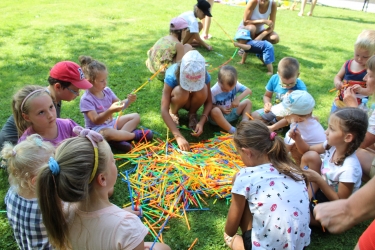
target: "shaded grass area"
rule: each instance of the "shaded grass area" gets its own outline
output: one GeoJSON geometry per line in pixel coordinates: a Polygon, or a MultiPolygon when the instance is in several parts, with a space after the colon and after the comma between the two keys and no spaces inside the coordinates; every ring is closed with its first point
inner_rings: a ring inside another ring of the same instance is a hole
{"type": "MultiPolygon", "coordinates": [[[[25,84],[47,85],[48,72],[56,62],[64,60],[78,61],[78,55],[89,55],[105,63],[109,70],[109,85],[120,98],[125,98],[127,94],[145,82],[151,75],[145,66],[146,52],[160,37],[167,35],[169,20],[183,12],[191,9],[195,1],[180,1],[172,3],[166,0],[152,1],[91,1],[85,0],[79,1],[65,0],[61,1],[25,0],[21,2],[2,0],[0,4],[0,83],[0,101],[1,105],[0,125],[4,124],[11,111],[11,96],[25,84]]],[[[277,14],[276,30],[280,36],[280,43],[275,46],[276,61],[273,67],[276,73],[278,60],[286,56],[296,57],[300,63],[300,77],[306,84],[310,93],[314,96],[316,103],[314,114],[320,117],[323,126],[327,126],[327,119],[334,94],[327,91],[333,87],[333,78],[345,61],[353,56],[353,48],[356,37],[364,28],[373,28],[375,18],[374,14],[317,6],[312,17],[297,17],[297,11],[279,10],[277,14]]],[[[163,239],[174,249],[187,249],[196,237],[200,238],[195,249],[225,249],[222,236],[228,206],[225,201],[218,200],[214,205],[212,197],[209,201],[211,211],[197,212],[189,212],[188,217],[192,228],[189,232],[183,220],[173,219],[169,222],[170,229],[165,232],[163,239]]],[[[141,125],[151,128],[161,134],[161,139],[166,140],[166,127],[160,115],[160,100],[164,83],[154,80],[138,93],[138,100],[130,106],[128,112],[138,112],[141,116],[141,125]]],[[[265,86],[269,78],[266,74],[266,69],[255,56],[249,55],[245,65],[237,65],[240,59],[237,55],[230,63],[238,69],[239,81],[252,89],[253,94],[250,98],[253,104],[253,110],[263,107],[262,98],[265,86]]],[[[370,222],[365,222],[340,235],[323,234],[320,228],[313,229],[311,244],[308,249],[352,249],[360,235],[370,222]]],[[[212,21],[210,33],[214,37],[208,41],[214,48],[213,52],[197,48],[211,65],[209,70],[218,66],[231,57],[235,49],[223,31],[212,21]]],[[[212,12],[215,19],[228,34],[234,35],[243,14],[243,7],[238,7],[215,4],[212,12]]],[[[0,249],[17,249],[5,213],[0,214],[0,249]]],[[[83,125],[83,117],[79,111],[79,98],[71,102],[63,104],[62,117],[68,117],[83,125]]],[[[127,188],[119,176],[111,201],[120,206],[129,202],[127,188]]],[[[194,142],[213,137],[213,132],[220,131],[218,127],[206,124],[204,134],[199,138],[192,137],[187,132],[182,131],[189,141],[194,142]]],[[[0,169],[0,210],[4,210],[4,197],[8,188],[7,175],[5,171],[0,169]]],[[[217,77],[217,71],[211,73],[213,86],[217,77]]],[[[182,117],[182,124],[187,124],[187,119],[182,117]]],[[[154,240],[148,236],[147,240],[154,240]]]]}

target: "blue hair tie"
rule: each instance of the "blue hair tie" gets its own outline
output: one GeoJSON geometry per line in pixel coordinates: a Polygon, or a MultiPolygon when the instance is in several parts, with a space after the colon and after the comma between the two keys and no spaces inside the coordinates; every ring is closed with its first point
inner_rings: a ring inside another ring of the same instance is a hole
{"type": "Polygon", "coordinates": [[[54,176],[58,175],[60,171],[60,168],[56,160],[52,157],[50,157],[49,160],[48,164],[51,171],[54,176]]]}

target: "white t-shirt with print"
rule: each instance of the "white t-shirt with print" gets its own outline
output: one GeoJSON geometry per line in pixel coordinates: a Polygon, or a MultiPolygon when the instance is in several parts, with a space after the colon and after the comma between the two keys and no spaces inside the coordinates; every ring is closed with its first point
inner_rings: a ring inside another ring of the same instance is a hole
{"type": "Polygon", "coordinates": [[[302,249],[310,244],[310,237],[311,231],[309,227],[310,217],[308,192],[304,181],[296,181],[289,177],[281,173],[269,163],[257,166],[242,168],[237,175],[232,189],[232,193],[244,196],[248,202],[250,211],[253,216],[252,241],[253,249],[302,249]]]}
{"type": "MultiPolygon", "coordinates": [[[[328,185],[332,187],[335,192],[338,192],[338,186],[339,182],[354,183],[353,193],[359,189],[361,185],[362,169],[359,161],[357,157],[355,152],[349,156],[345,158],[344,163],[340,166],[335,165],[332,161],[332,157],[336,149],[333,145],[329,150],[326,150],[323,161],[321,167],[321,174],[323,178],[327,183],[328,185]]],[[[327,141],[323,142],[323,147],[326,147],[327,141]]]]}

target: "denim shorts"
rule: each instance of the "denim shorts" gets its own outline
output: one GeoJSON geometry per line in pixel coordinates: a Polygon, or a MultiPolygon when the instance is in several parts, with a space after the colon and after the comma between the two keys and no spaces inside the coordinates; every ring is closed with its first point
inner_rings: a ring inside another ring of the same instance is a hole
{"type": "Polygon", "coordinates": [[[91,130],[93,130],[99,133],[102,129],[109,128],[110,128],[114,129],[114,125],[115,125],[117,119],[114,119],[108,123],[96,126],[91,128],[91,130]]]}
{"type": "Polygon", "coordinates": [[[270,111],[271,112],[266,113],[265,114],[264,109],[260,109],[255,111],[258,113],[259,113],[259,114],[262,118],[264,120],[268,123],[273,124],[277,122],[277,118],[275,114],[270,111]]]}
{"type": "MultiPolygon", "coordinates": [[[[231,113],[227,114],[223,114],[224,118],[229,122],[232,122],[238,120],[238,118],[241,116],[237,114],[237,108],[232,108],[232,109],[231,113]]],[[[208,118],[210,119],[208,119],[211,124],[216,125],[218,124],[210,117],[208,118]]]]}

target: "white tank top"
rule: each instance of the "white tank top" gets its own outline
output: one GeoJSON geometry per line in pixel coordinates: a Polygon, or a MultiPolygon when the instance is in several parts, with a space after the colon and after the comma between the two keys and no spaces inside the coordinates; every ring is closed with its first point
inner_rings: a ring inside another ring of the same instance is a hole
{"type": "MultiPolygon", "coordinates": [[[[250,20],[255,20],[264,19],[268,20],[271,12],[272,6],[272,4],[273,0],[271,0],[269,1],[269,5],[267,11],[264,13],[260,13],[259,10],[259,0],[253,12],[251,18],[250,16],[250,20]]],[[[257,29],[256,33],[258,33],[264,30],[264,24],[259,24],[255,26],[257,27],[257,29]]]]}
{"type": "Polygon", "coordinates": [[[258,3],[255,8],[250,19],[253,20],[265,19],[269,19],[270,13],[271,13],[272,3],[274,1],[270,0],[269,3],[269,5],[267,11],[264,13],[260,13],[259,10],[259,0],[258,1],[258,3]]]}

